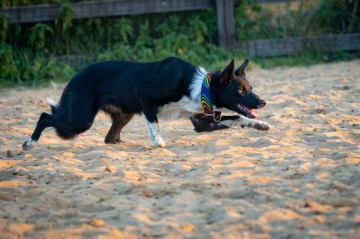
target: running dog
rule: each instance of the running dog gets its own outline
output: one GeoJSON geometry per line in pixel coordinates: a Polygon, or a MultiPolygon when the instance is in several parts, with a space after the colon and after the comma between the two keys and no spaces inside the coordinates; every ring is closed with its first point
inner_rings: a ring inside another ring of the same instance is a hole
{"type": "Polygon", "coordinates": [[[110,115],[112,119],[112,125],[105,139],[105,143],[114,144],[122,142],[120,135],[122,128],[132,119],[135,114],[143,114],[150,137],[154,144],[164,148],[165,144],[160,134],[158,118],[176,119],[186,118],[191,120],[197,132],[211,131],[228,128],[236,125],[244,127],[250,127],[260,130],[270,130],[270,124],[256,120],[258,113],[253,109],[261,109],[266,105],[266,101],[251,91],[252,87],[246,78],[245,69],[249,62],[248,58],[238,69],[234,70],[234,59],[223,71],[207,72],[202,68],[194,65],[175,57],[170,57],[160,61],[149,63],[141,63],[125,61],[106,61],[94,63],[84,68],[74,76],[63,91],[59,104],[49,99],[47,101],[51,107],[52,114],[42,113],[33,134],[22,145],[24,150],[33,147],[39,139],[43,130],[48,127],[53,127],[60,138],[69,140],[86,131],[92,126],[96,114],[101,110],[110,115]],[[240,115],[221,116],[220,109],[225,108],[240,115]],[[205,113],[199,113],[202,109],[205,113]]]}

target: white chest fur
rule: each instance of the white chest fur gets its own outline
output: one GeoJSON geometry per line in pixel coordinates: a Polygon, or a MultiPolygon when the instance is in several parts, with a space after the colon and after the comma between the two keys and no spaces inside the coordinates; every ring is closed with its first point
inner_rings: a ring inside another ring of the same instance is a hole
{"type": "Polygon", "coordinates": [[[165,120],[188,119],[192,114],[202,112],[202,108],[200,96],[201,94],[201,88],[202,82],[204,78],[207,73],[203,68],[199,67],[194,74],[192,78],[192,82],[189,87],[190,96],[184,96],[177,102],[175,102],[165,105],[159,109],[158,118],[165,120]]]}
{"type": "Polygon", "coordinates": [[[184,119],[188,119],[192,114],[202,112],[202,107],[200,101],[201,100],[196,101],[187,96],[183,96],[180,100],[181,101],[171,103],[163,106],[164,107],[159,108],[159,111],[157,115],[160,120],[169,120],[184,119]]]}
{"type": "MultiPolygon", "coordinates": [[[[192,114],[199,113],[203,112],[202,108],[200,94],[201,96],[201,89],[202,83],[204,78],[207,73],[201,66],[195,72],[192,79],[192,82],[189,87],[190,96],[184,96],[177,102],[175,102],[165,105],[159,109],[159,111],[157,115],[159,119],[165,120],[188,119],[192,114]]],[[[224,109],[217,109],[214,105],[212,109],[216,111],[219,110],[224,111],[228,114],[234,114],[234,112],[224,109]]]]}

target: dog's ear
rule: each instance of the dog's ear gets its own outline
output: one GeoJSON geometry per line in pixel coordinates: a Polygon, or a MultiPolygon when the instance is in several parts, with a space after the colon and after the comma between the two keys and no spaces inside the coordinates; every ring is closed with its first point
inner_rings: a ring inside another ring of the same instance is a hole
{"type": "Polygon", "coordinates": [[[235,70],[235,75],[238,76],[243,75],[241,76],[246,76],[245,69],[249,62],[249,58],[247,58],[244,62],[239,68],[235,70]]]}
{"type": "Polygon", "coordinates": [[[234,59],[233,59],[230,64],[226,67],[222,73],[220,80],[220,82],[219,82],[221,87],[226,88],[229,86],[230,86],[231,81],[234,75],[234,59]]]}

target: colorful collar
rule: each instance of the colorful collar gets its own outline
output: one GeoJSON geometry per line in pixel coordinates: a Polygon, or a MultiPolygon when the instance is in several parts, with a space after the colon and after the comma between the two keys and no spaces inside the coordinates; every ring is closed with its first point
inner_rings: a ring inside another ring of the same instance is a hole
{"type": "Polygon", "coordinates": [[[211,77],[214,75],[210,72],[208,73],[207,73],[203,80],[201,90],[201,102],[204,112],[204,114],[208,116],[212,116],[215,122],[219,122],[221,119],[221,112],[218,111],[214,112],[212,107],[210,95],[210,87],[211,77]]]}
{"type": "Polygon", "coordinates": [[[201,101],[202,107],[204,111],[204,114],[209,115],[213,115],[213,109],[211,104],[210,93],[210,84],[212,75],[213,74],[209,72],[204,78],[202,82],[201,93],[201,101]]]}

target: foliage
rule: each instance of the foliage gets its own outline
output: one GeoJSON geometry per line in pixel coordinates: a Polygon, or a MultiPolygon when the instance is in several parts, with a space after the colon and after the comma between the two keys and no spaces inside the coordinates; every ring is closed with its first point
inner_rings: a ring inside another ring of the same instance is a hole
{"type": "Polygon", "coordinates": [[[15,63],[12,52],[12,48],[10,45],[1,43],[0,46],[0,57],[1,73],[2,77],[3,77],[10,80],[19,79],[18,70],[15,63]]]}
{"type": "Polygon", "coordinates": [[[351,0],[304,1],[295,4],[299,5],[294,9],[291,2],[287,3],[269,4],[264,7],[253,4],[251,0],[235,0],[235,6],[236,36],[238,40],[247,40],[273,38],[308,37],[318,35],[337,34],[341,34],[353,32],[359,32],[360,28],[360,5],[357,6],[356,16],[352,14],[355,1],[351,0]],[[353,26],[350,25],[353,20],[353,26]]]}
{"type": "Polygon", "coordinates": [[[11,16],[3,12],[1,12],[0,15],[0,24],[1,28],[0,33],[1,39],[1,43],[5,43],[7,35],[8,27],[7,18],[11,16]]]}
{"type": "Polygon", "coordinates": [[[189,24],[188,33],[190,40],[195,40],[198,42],[203,42],[204,40],[204,36],[207,35],[208,31],[208,29],[205,23],[200,19],[200,15],[192,15],[189,20],[189,24]]]}
{"type": "Polygon", "coordinates": [[[295,66],[302,65],[306,66],[316,64],[323,62],[346,61],[360,58],[360,53],[358,52],[350,53],[342,51],[338,52],[324,52],[320,50],[313,49],[298,53],[297,55],[285,57],[284,56],[270,57],[257,57],[252,61],[261,68],[270,69],[279,66],[295,66]]]}
{"type": "MultiPolygon", "coordinates": [[[[64,63],[54,56],[79,55],[89,55],[98,60],[127,60],[145,62],[160,60],[169,56],[176,56],[189,62],[213,69],[220,69],[226,66],[232,57],[241,60],[247,57],[237,50],[231,53],[217,47],[217,30],[216,15],[214,9],[168,13],[147,14],[117,17],[78,19],[72,19],[72,5],[68,3],[76,0],[1,0],[1,6],[12,6],[49,3],[61,3],[54,22],[40,23],[8,24],[6,14],[0,12],[0,64],[0,81],[17,82],[18,84],[45,81],[58,81],[69,80],[74,73],[86,65],[64,63]]],[[[300,3],[295,10],[289,3],[262,6],[256,5],[250,0],[234,0],[236,36],[236,41],[272,38],[306,37],[317,35],[347,33],[360,31],[359,8],[353,16],[354,1],[349,0],[305,1],[300,3]]],[[[352,59],[357,54],[339,53],[327,53],[312,49],[308,50],[293,57],[253,58],[252,61],[265,68],[273,67],[279,65],[311,64],[323,61],[342,60],[352,59]]]]}
{"type": "Polygon", "coordinates": [[[128,38],[133,36],[133,29],[131,20],[127,19],[124,17],[115,20],[114,25],[114,40],[125,41],[123,42],[127,43],[129,42],[128,38]]]}
{"type": "Polygon", "coordinates": [[[111,50],[99,55],[98,59],[99,61],[106,60],[116,60],[120,59],[130,61],[134,60],[133,53],[134,55],[134,52],[132,48],[128,45],[123,45],[125,44],[117,43],[119,44],[115,44],[113,48],[111,50]]]}
{"type": "Polygon", "coordinates": [[[61,4],[60,8],[57,11],[55,21],[55,26],[60,26],[61,32],[63,33],[69,28],[72,26],[72,17],[73,5],[72,5],[68,3],[63,3],[65,4],[61,4]]]}
{"type": "Polygon", "coordinates": [[[45,32],[47,31],[51,33],[53,33],[53,29],[48,25],[43,23],[37,23],[36,25],[31,28],[30,29],[31,33],[29,37],[29,40],[30,46],[35,47],[36,50],[40,50],[40,49],[44,48],[45,42],[45,32]]]}

